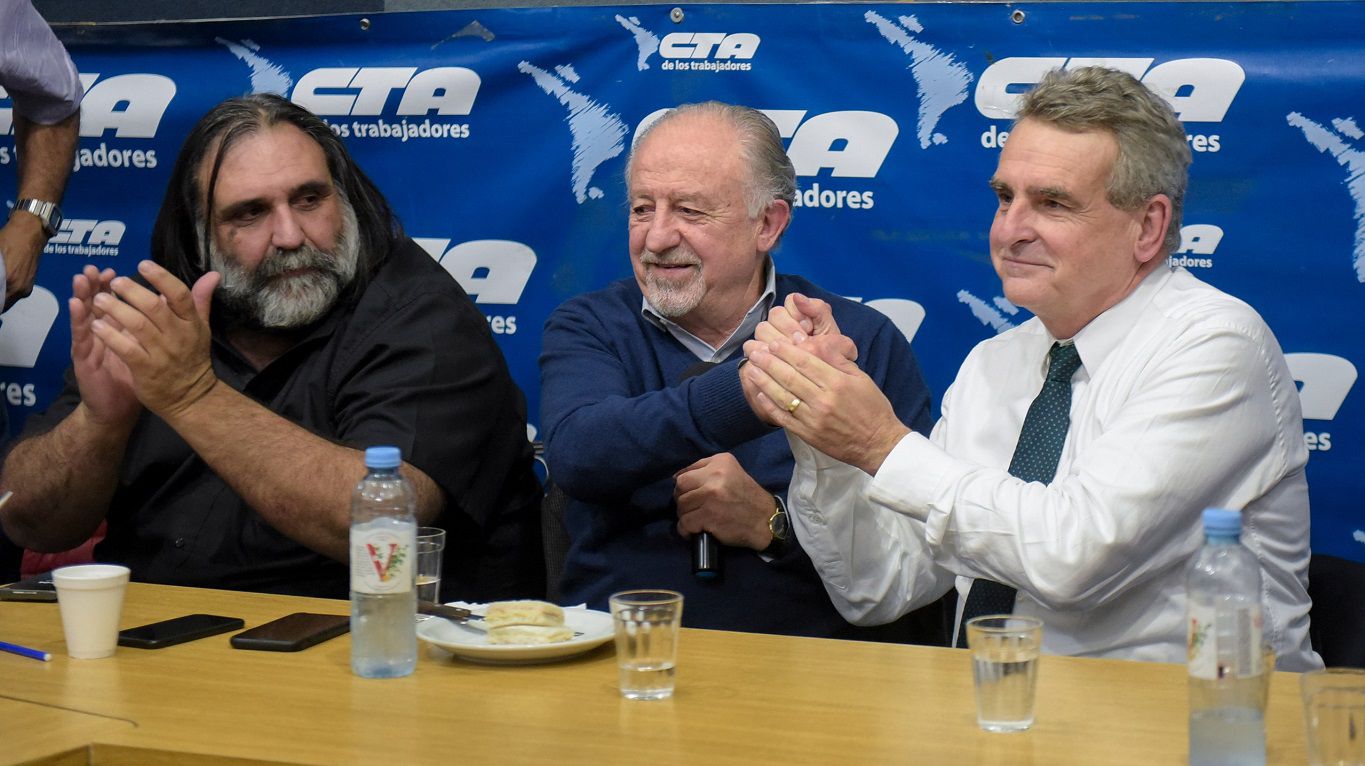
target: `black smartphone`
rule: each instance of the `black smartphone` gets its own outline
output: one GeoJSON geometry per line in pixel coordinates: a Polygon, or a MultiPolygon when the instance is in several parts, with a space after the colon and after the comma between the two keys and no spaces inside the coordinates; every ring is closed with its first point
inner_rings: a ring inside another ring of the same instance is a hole
{"type": "Polygon", "coordinates": [[[350,617],[346,615],[333,615],[309,613],[294,613],[234,635],[229,641],[234,648],[286,652],[299,651],[347,632],[350,626],[350,617]]]}
{"type": "Polygon", "coordinates": [[[12,584],[0,587],[0,601],[24,601],[53,602],[57,601],[56,590],[51,578],[51,573],[47,573],[12,584]]]}
{"type": "Polygon", "coordinates": [[[207,614],[193,614],[120,631],[118,642],[119,646],[150,649],[162,648],[242,628],[244,624],[243,619],[207,614]]]}

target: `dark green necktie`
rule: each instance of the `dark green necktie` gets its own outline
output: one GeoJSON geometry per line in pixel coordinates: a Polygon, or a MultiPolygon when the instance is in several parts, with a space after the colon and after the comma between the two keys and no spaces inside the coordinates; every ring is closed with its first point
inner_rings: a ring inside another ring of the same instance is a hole
{"type": "MultiPolygon", "coordinates": [[[[1048,372],[1039,393],[1028,409],[1009,468],[1009,474],[1028,482],[1049,483],[1055,475],[1070,423],[1071,379],[1081,364],[1075,345],[1054,343],[1050,351],[1048,372]]],[[[971,585],[959,627],[957,646],[966,647],[965,623],[968,619],[987,614],[1008,614],[1013,612],[1016,591],[1014,587],[978,577],[971,585]]]]}

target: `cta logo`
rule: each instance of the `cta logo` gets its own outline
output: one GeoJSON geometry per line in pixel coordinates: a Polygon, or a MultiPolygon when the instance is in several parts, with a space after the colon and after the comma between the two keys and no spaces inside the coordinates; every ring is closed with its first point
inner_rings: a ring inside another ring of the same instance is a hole
{"type": "Polygon", "coordinates": [[[806,119],[806,110],[763,110],[776,124],[783,138],[790,138],[787,151],[798,176],[814,176],[828,168],[832,177],[872,178],[877,175],[899,133],[899,126],[892,118],[884,114],[868,111],[839,111],[820,114],[806,119]]]}
{"type": "MultiPolygon", "coordinates": [[[[1008,57],[993,63],[978,79],[974,100],[979,113],[989,119],[1014,120],[1022,96],[1048,72],[1058,68],[1072,69],[1088,66],[1103,66],[1127,72],[1140,80],[1169,103],[1181,121],[1187,123],[1216,123],[1222,121],[1245,80],[1245,72],[1239,64],[1228,59],[1205,58],[1176,59],[1152,66],[1153,58],[1008,57]]],[[[1220,135],[1190,134],[1186,139],[1194,152],[1218,152],[1222,148],[1220,135]]],[[[1006,142],[1008,133],[993,126],[980,137],[984,148],[999,148],[1006,142]]]]}
{"type": "MultiPolygon", "coordinates": [[[[154,138],[167,108],[176,94],[176,84],[169,78],[161,75],[143,73],[119,75],[101,80],[100,73],[81,73],[79,77],[85,91],[81,106],[79,135],[88,138],[101,138],[111,131],[114,138],[154,138]]],[[[101,140],[97,147],[83,147],[77,152],[73,165],[73,172],[89,167],[110,168],[151,169],[157,166],[156,149],[116,148],[101,140]]],[[[13,132],[13,110],[9,107],[0,107],[0,135],[8,135],[13,132]]],[[[0,154],[0,164],[9,163],[8,153],[0,154]]],[[[0,98],[8,98],[7,92],[0,87],[0,98]]]]}
{"type": "Polygon", "coordinates": [[[752,65],[747,61],[753,58],[761,42],[760,36],[750,33],[673,32],[664,36],[659,44],[659,54],[664,60],[660,68],[667,70],[724,71],[749,71],[752,65]]]}
{"type": "Polygon", "coordinates": [[[993,119],[1014,119],[1021,96],[1048,72],[1058,68],[1073,69],[1088,66],[1104,66],[1129,73],[1168,101],[1183,122],[1218,122],[1222,120],[1245,79],[1245,72],[1238,63],[1225,59],[1199,58],[1173,60],[1151,67],[1154,58],[1076,58],[1054,57],[1010,57],[995,62],[980,76],[975,93],[975,104],[983,116],[993,119]]]}
{"type": "Polygon", "coordinates": [[[118,256],[119,246],[126,231],[126,223],[116,220],[74,219],[69,218],[63,220],[60,230],[49,241],[45,251],[57,254],[85,256],[118,256]]]}
{"type": "Polygon", "coordinates": [[[461,67],[440,67],[420,71],[414,67],[334,67],[311,70],[300,78],[293,91],[292,100],[323,118],[339,137],[392,139],[402,142],[420,139],[464,139],[470,136],[470,125],[465,122],[451,122],[438,119],[444,116],[465,116],[470,114],[481,83],[479,75],[472,70],[461,67]],[[387,112],[396,94],[396,112],[387,112]],[[386,113],[397,115],[397,120],[379,118],[386,113]],[[338,121],[337,117],[364,118],[338,121]]]}
{"type": "MultiPolygon", "coordinates": [[[[99,73],[81,73],[80,78],[85,91],[81,106],[80,131],[81,137],[101,137],[111,130],[116,138],[155,138],[161,120],[177,91],[175,82],[168,77],[158,74],[142,73],[118,75],[102,80],[99,73]]],[[[8,114],[0,116],[0,127],[4,127],[8,114]]]]}
{"type": "Polygon", "coordinates": [[[441,67],[419,71],[414,67],[338,67],[314,69],[302,76],[293,90],[292,101],[321,116],[380,116],[396,90],[399,94],[396,113],[400,116],[425,116],[434,111],[439,115],[469,115],[481,83],[478,73],[464,67],[441,67]]]}
{"type": "MultiPolygon", "coordinates": [[[[1285,355],[1292,377],[1298,382],[1303,419],[1329,421],[1334,419],[1358,377],[1357,368],[1348,360],[1338,356],[1316,353],[1294,353],[1285,355]]],[[[1332,446],[1330,432],[1305,431],[1305,443],[1310,451],[1329,451],[1332,446]]]]}
{"type": "MultiPolygon", "coordinates": [[[[819,114],[807,118],[808,110],[760,110],[776,123],[781,137],[788,140],[787,153],[798,177],[813,177],[828,169],[830,178],[870,179],[875,178],[899,134],[899,125],[886,114],[868,111],[838,111],[819,114]]],[[[798,190],[797,206],[869,209],[876,204],[871,191],[822,188],[818,182],[798,190]]],[[[636,141],[642,131],[668,111],[662,108],[650,114],[639,123],[634,135],[636,141]]]]}
{"type": "MultiPolygon", "coordinates": [[[[434,258],[454,277],[477,304],[500,304],[513,305],[518,303],[537,262],[537,257],[534,251],[523,243],[506,240],[478,240],[466,242],[448,248],[451,240],[447,238],[420,238],[414,237],[414,241],[434,258]]],[[[491,315],[487,317],[490,327],[495,334],[515,334],[517,327],[515,315],[491,315]]]]}
{"type": "MultiPolygon", "coordinates": [[[[112,130],[112,137],[122,139],[146,139],[155,137],[162,119],[176,93],[176,85],[170,78],[157,74],[140,73],[119,75],[103,79],[99,73],[83,73],[78,76],[85,90],[81,106],[79,135],[88,138],[103,138],[112,130]]],[[[77,152],[73,166],[73,172],[89,167],[108,168],[151,169],[157,166],[156,150],[112,147],[102,140],[96,147],[83,147],[77,152]]],[[[0,135],[9,135],[13,130],[13,110],[9,107],[0,107],[0,135]]],[[[8,94],[0,87],[0,98],[8,98],[8,94]]],[[[8,161],[7,157],[0,159],[0,165],[8,161]]]]}
{"type": "Polygon", "coordinates": [[[1213,258],[1203,257],[1213,255],[1223,236],[1223,232],[1219,226],[1205,224],[1192,224],[1181,227],[1181,244],[1179,250],[1170,256],[1170,263],[1174,266],[1182,266],[1188,269],[1199,268],[1212,268],[1214,264],[1213,258]]]}

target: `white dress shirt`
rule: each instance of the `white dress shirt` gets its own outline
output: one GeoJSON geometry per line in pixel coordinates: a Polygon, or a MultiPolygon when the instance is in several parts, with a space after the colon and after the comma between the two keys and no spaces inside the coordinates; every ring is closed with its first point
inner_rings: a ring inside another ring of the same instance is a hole
{"type": "Polygon", "coordinates": [[[1083,365],[1074,377],[1070,430],[1052,483],[1025,483],[1006,472],[1029,405],[1041,387],[1053,338],[1036,318],[974,347],[944,399],[932,437],[910,433],[893,449],[874,477],[830,458],[790,435],[796,464],[788,498],[794,528],[843,616],[857,624],[880,624],[934,600],[956,581],[961,606],[975,576],[1017,587],[1015,614],[1038,616],[1044,623],[1045,653],[1180,662],[1186,661],[1185,576],[1190,559],[1202,544],[1201,510],[1213,506],[1243,510],[1243,542],[1261,562],[1265,637],[1280,655],[1280,669],[1301,670],[1323,666],[1309,645],[1308,626],[1309,501],[1304,469],[1307,460],[1298,394],[1276,339],[1255,310],[1179,269],[1159,268],[1126,298],[1088,324],[1074,337],[1083,365]]]}

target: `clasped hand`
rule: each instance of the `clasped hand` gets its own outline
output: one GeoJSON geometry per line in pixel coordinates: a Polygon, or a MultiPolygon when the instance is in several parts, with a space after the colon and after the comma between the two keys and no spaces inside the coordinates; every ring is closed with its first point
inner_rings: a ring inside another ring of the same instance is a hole
{"type": "Polygon", "coordinates": [[[895,444],[908,432],[877,384],[856,365],[857,345],[840,333],[828,303],[793,293],[781,307],[775,307],[744,348],[748,363],[739,372],[747,401],[758,416],[773,425],[780,426],[831,457],[874,474],[895,444]]]}
{"type": "Polygon", "coordinates": [[[150,261],[141,261],[137,270],[156,292],[130,279],[88,266],[73,279],[73,296],[69,302],[72,326],[72,358],[83,402],[97,420],[105,422],[126,422],[135,417],[141,404],[164,418],[179,413],[206,394],[216,382],[210,359],[210,335],[209,316],[212,293],[219,283],[219,275],[212,271],[200,278],[191,289],[164,268],[150,261]]]}

